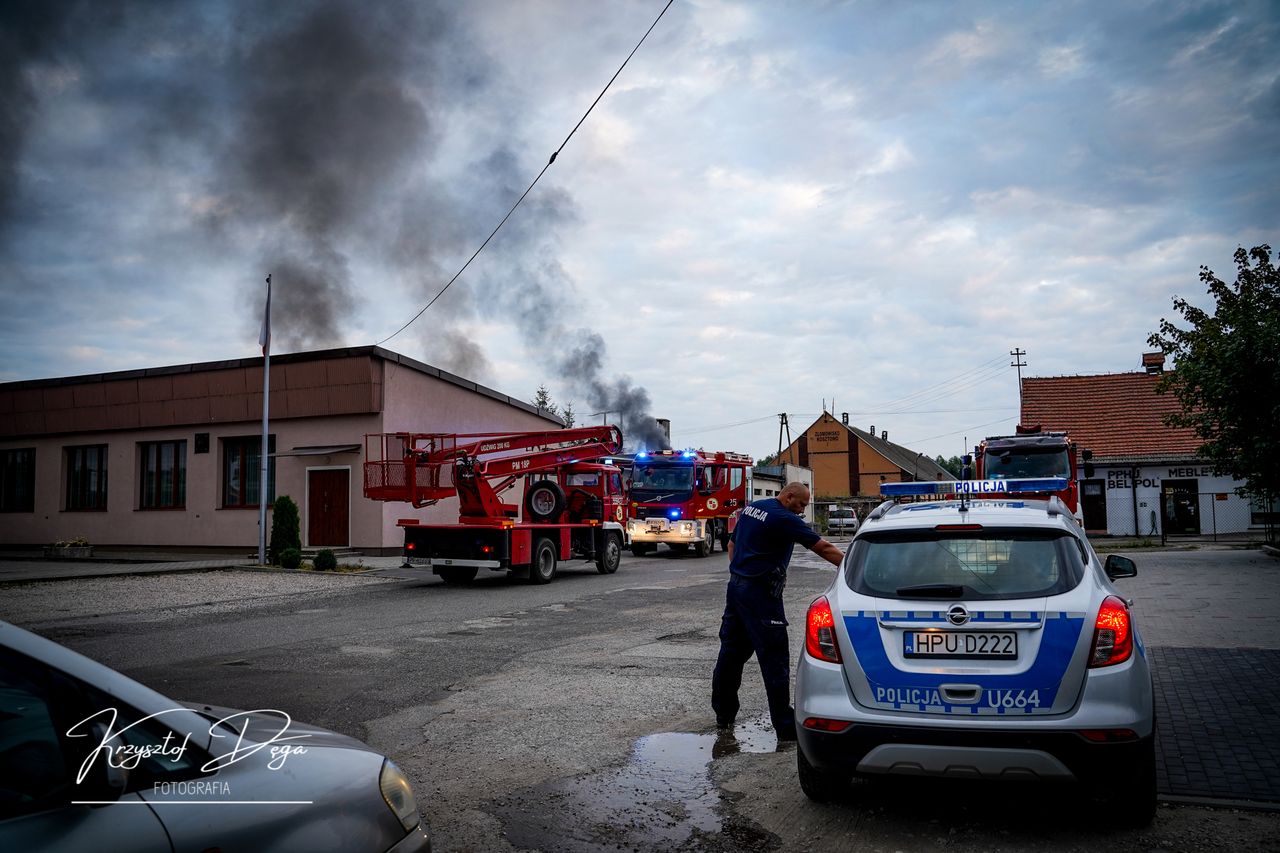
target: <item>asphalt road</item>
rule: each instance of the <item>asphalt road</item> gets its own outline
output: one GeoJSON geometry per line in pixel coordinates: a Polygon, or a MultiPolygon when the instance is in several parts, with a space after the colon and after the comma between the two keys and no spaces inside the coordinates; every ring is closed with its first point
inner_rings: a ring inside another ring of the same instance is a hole
{"type": "MultiPolygon", "coordinates": [[[[734,737],[715,736],[708,696],[727,562],[720,551],[707,560],[664,553],[646,558],[625,557],[617,575],[601,576],[588,564],[572,565],[548,586],[533,586],[493,574],[465,587],[446,586],[431,576],[309,578],[295,590],[276,576],[245,572],[110,579],[110,583],[70,581],[13,588],[0,593],[0,617],[48,635],[178,699],[245,708],[271,708],[361,738],[392,755],[410,775],[440,850],[772,850],[849,849],[882,850],[1095,850],[1260,849],[1280,843],[1280,814],[1178,805],[1162,807],[1152,828],[1136,833],[1091,827],[1069,792],[919,784],[859,786],[847,803],[820,807],[806,800],[796,784],[794,746],[777,747],[764,721],[764,697],[756,670],[744,680],[743,715],[734,737]]],[[[1129,586],[1151,646],[1237,642],[1210,606],[1187,606],[1188,590],[1212,563],[1219,593],[1246,607],[1241,645],[1280,649],[1275,620],[1266,616],[1280,597],[1280,563],[1249,553],[1222,551],[1137,555],[1141,573],[1129,586]]],[[[795,651],[805,606],[833,577],[827,566],[804,552],[795,560],[787,595],[795,651]]]]}

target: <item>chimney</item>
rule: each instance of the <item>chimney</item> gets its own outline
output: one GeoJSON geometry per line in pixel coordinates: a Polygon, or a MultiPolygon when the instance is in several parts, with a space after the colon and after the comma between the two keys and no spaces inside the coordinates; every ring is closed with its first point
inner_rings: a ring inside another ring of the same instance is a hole
{"type": "Polygon", "coordinates": [[[1142,354],[1142,364],[1148,374],[1162,374],[1164,371],[1164,366],[1166,358],[1164,352],[1152,352],[1142,354]]]}
{"type": "Polygon", "coordinates": [[[849,416],[848,412],[842,412],[842,424],[847,427],[849,423],[849,416]]]}
{"type": "Polygon", "coordinates": [[[657,418],[655,420],[659,428],[664,435],[667,447],[671,447],[670,432],[670,419],[657,418]]]}
{"type": "Polygon", "coordinates": [[[873,438],[876,434],[876,429],[873,423],[870,427],[869,432],[873,438]]]}
{"type": "Polygon", "coordinates": [[[888,434],[887,430],[882,430],[881,435],[882,436],[880,436],[882,440],[887,441],[887,438],[888,434]]]}

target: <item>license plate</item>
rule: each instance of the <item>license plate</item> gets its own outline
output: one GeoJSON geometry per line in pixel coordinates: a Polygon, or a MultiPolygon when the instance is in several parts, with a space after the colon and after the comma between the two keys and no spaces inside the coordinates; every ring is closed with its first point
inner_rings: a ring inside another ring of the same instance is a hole
{"type": "Polygon", "coordinates": [[[986,658],[1009,659],[1017,657],[1017,634],[1012,632],[907,631],[904,635],[904,657],[913,658],[986,658]]]}
{"type": "Polygon", "coordinates": [[[650,521],[648,525],[649,531],[654,532],[661,532],[666,524],[661,521],[650,521]]]}

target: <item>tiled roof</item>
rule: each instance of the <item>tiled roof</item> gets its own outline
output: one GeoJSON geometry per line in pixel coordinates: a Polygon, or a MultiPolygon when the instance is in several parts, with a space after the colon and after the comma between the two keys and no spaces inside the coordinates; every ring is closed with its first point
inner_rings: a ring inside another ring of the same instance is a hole
{"type": "Polygon", "coordinates": [[[843,426],[891,463],[903,471],[918,475],[919,480],[936,481],[955,479],[952,475],[936,463],[934,459],[925,454],[916,452],[871,433],[850,425],[843,426]]]}
{"type": "Polygon", "coordinates": [[[1180,404],[1173,394],[1157,395],[1154,390],[1161,375],[1146,372],[1081,376],[1030,377],[1023,379],[1021,424],[1039,425],[1046,430],[1066,430],[1079,447],[1093,450],[1095,461],[1128,461],[1196,458],[1201,442],[1190,428],[1175,428],[1164,425],[1163,416],[1180,410],[1180,404]]]}

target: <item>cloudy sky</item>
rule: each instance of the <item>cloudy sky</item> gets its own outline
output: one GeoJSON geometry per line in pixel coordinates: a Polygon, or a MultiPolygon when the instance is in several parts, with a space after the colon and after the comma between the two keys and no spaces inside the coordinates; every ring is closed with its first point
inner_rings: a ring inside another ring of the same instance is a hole
{"type": "Polygon", "coordinates": [[[456,273],[544,166],[663,7],[665,0],[424,2],[10,2],[0,5],[0,382],[255,356],[267,272],[275,281],[273,353],[377,343],[528,400],[541,382],[580,415],[621,407],[671,419],[675,444],[764,454],[777,450],[780,411],[799,432],[827,406],[914,449],[948,456],[1017,422],[1017,387],[1009,350],[1025,349],[1028,376],[1132,371],[1176,294],[1204,303],[1200,264],[1232,281],[1235,247],[1280,243],[1280,19],[1272,2],[809,3],[677,1],[497,237],[428,312],[390,340],[456,273]]]}

